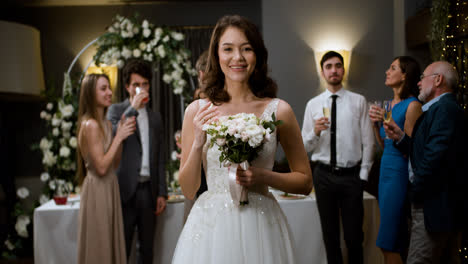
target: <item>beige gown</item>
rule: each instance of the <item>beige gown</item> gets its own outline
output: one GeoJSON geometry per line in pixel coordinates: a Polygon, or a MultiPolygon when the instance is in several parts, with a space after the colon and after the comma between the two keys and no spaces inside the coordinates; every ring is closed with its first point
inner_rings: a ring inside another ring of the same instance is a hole
{"type": "MultiPolygon", "coordinates": [[[[103,177],[97,175],[95,168],[88,157],[84,157],[84,161],[87,169],[87,174],[82,185],[81,200],[79,215],[78,234],[78,264],[126,264],[126,257],[125,242],[123,224],[120,195],[117,177],[113,169],[109,170],[108,174],[103,177]]],[[[111,130],[106,124],[106,135],[104,145],[105,152],[110,146],[112,137],[111,130]]]]}

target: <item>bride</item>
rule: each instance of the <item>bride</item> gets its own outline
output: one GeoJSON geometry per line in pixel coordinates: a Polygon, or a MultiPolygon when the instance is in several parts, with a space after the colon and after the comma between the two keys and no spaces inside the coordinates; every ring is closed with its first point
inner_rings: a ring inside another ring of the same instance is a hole
{"type": "Polygon", "coordinates": [[[184,119],[182,131],[182,152],[179,179],[184,195],[193,200],[200,185],[200,174],[202,161],[207,174],[208,191],[202,194],[197,200],[192,209],[179,239],[173,258],[174,264],[199,263],[207,264],[230,263],[236,264],[249,263],[294,263],[294,252],[291,236],[286,218],[274,197],[268,190],[268,186],[290,193],[309,194],[312,188],[312,178],[307,155],[303,145],[299,126],[291,107],[285,101],[275,98],[277,87],[275,82],[267,76],[267,51],[257,27],[245,18],[236,15],[222,17],[217,23],[210,41],[208,62],[203,81],[203,91],[207,100],[198,100],[188,106],[184,119]],[[278,120],[283,121],[265,144],[258,156],[247,170],[238,169],[236,177],[237,182],[248,189],[248,205],[240,206],[233,202],[229,192],[228,169],[220,164],[219,158],[220,152],[215,144],[210,149],[206,134],[202,129],[203,125],[212,122],[221,116],[236,114],[240,112],[251,113],[262,119],[269,118],[274,112],[278,120]],[[278,141],[282,145],[292,171],[288,173],[280,173],[272,171],[278,141]]]}

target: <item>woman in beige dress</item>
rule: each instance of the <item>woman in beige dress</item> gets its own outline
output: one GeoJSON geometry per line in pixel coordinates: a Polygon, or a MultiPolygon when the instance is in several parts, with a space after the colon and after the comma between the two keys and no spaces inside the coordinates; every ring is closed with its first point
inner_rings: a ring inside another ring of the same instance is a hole
{"type": "Polygon", "coordinates": [[[122,119],[113,139],[111,125],[105,118],[107,109],[111,104],[112,93],[107,76],[102,74],[89,74],[83,79],[80,96],[77,133],[78,137],[78,180],[82,188],[78,230],[78,263],[95,264],[119,264],[126,263],[126,256],[119,188],[115,170],[120,161],[122,141],[135,131],[135,118],[122,119]]]}

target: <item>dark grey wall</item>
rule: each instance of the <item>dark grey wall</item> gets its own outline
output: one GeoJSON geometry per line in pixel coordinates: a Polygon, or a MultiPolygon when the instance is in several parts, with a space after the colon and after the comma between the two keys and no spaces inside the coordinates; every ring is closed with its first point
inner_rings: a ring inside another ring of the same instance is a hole
{"type": "MultiPolygon", "coordinates": [[[[259,26],[261,22],[261,0],[248,1],[238,0],[236,1],[194,1],[190,2],[178,1],[172,3],[167,1],[157,4],[121,5],[109,6],[56,7],[39,7],[17,8],[12,11],[16,14],[11,16],[8,12],[1,11],[5,16],[17,21],[32,25],[39,29],[41,35],[43,62],[46,79],[53,79],[63,80],[62,76],[76,55],[85,45],[105,32],[106,27],[112,23],[112,19],[118,14],[130,17],[137,13],[141,19],[146,19],[155,25],[178,26],[209,25],[214,25],[219,18],[226,14],[238,14],[248,17],[259,26]]],[[[80,58],[74,70],[78,71],[82,70],[94,55],[95,49],[90,47],[80,58]]]]}
{"type": "Polygon", "coordinates": [[[273,77],[279,84],[279,97],[290,103],[300,124],[302,124],[306,101],[323,91],[319,87],[319,78],[315,64],[314,52],[325,47],[332,49],[341,47],[352,49],[351,62],[349,69],[348,88],[353,91],[363,94],[369,99],[382,99],[392,95],[392,90],[384,85],[385,73],[393,58],[393,1],[385,0],[330,0],[326,1],[310,0],[262,0],[262,21],[264,37],[269,53],[269,59],[273,77]]]}

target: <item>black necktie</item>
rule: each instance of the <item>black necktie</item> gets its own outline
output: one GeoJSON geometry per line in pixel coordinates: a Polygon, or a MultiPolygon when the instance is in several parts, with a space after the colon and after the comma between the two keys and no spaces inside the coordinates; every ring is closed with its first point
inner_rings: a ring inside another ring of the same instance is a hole
{"type": "Polygon", "coordinates": [[[330,164],[332,167],[336,166],[336,109],[336,99],[339,95],[331,95],[332,99],[331,118],[331,128],[330,135],[331,133],[330,150],[330,155],[331,153],[330,160],[330,164]]]}

